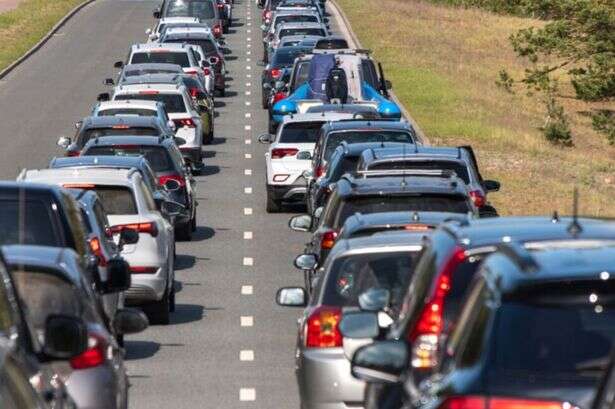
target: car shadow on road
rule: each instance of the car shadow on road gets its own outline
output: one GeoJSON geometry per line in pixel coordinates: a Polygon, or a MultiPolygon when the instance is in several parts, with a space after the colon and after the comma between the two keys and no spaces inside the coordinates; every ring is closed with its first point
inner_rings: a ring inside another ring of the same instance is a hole
{"type": "Polygon", "coordinates": [[[214,107],[217,108],[221,108],[226,106],[226,103],[217,99],[214,102],[214,107]]]}
{"type": "MultiPolygon", "coordinates": [[[[216,151],[202,151],[202,157],[205,158],[212,158],[216,156],[216,151]]],[[[215,142],[215,139],[214,140],[215,142]]]]}
{"type": "Polygon", "coordinates": [[[212,146],[219,145],[226,143],[226,140],[228,140],[224,137],[217,137],[219,136],[215,137],[214,138],[208,146],[212,146]]]}
{"type": "Polygon", "coordinates": [[[134,360],[138,360],[150,358],[156,354],[160,348],[160,344],[156,342],[150,341],[136,341],[126,340],[125,343],[125,360],[129,361],[134,360]]]}
{"type": "Polygon", "coordinates": [[[171,315],[171,325],[179,324],[183,324],[190,323],[202,320],[205,308],[201,305],[189,304],[183,304],[177,303],[175,310],[171,315]]]}
{"type": "Polygon", "coordinates": [[[225,56],[225,60],[228,61],[234,61],[238,59],[238,56],[232,55],[227,55],[229,56],[225,56]]]}
{"type": "Polygon", "coordinates": [[[214,175],[220,173],[220,167],[215,165],[209,165],[211,166],[205,165],[201,170],[199,174],[199,176],[209,176],[214,175]]]}
{"type": "Polygon", "coordinates": [[[299,213],[305,213],[307,212],[307,208],[305,204],[297,203],[289,203],[287,204],[283,204],[281,212],[278,213],[282,214],[286,214],[291,215],[299,213]]]}
{"type": "Polygon", "coordinates": [[[227,98],[236,97],[238,94],[238,92],[234,91],[226,91],[226,96],[227,98]]]}
{"type": "Polygon", "coordinates": [[[193,242],[198,241],[202,241],[210,239],[215,236],[215,230],[209,227],[203,226],[197,226],[196,230],[197,231],[193,232],[192,239],[193,242]]]}
{"type": "Polygon", "coordinates": [[[196,261],[195,257],[192,255],[181,254],[177,254],[176,258],[175,259],[175,270],[178,270],[177,271],[191,268],[195,265],[196,261]]]}

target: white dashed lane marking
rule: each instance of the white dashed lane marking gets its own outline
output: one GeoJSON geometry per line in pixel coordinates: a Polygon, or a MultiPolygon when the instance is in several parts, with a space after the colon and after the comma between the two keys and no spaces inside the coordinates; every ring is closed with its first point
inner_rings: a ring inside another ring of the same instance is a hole
{"type": "Polygon", "coordinates": [[[253,232],[251,231],[244,231],[243,236],[244,239],[247,240],[251,240],[253,237],[253,232]]]}
{"type": "Polygon", "coordinates": [[[240,401],[255,401],[256,399],[256,390],[253,388],[241,388],[240,390],[239,397],[240,401]]]}
{"type": "Polygon", "coordinates": [[[251,327],[254,325],[254,321],[253,316],[241,316],[240,319],[240,325],[243,327],[251,327]]]}
{"type": "Polygon", "coordinates": [[[251,285],[243,285],[241,289],[241,294],[244,295],[252,295],[253,293],[253,286],[251,285]]]}
{"type": "Polygon", "coordinates": [[[244,128],[246,130],[251,130],[251,125],[245,125],[244,128]]]}
{"type": "Polygon", "coordinates": [[[251,208],[244,208],[244,215],[252,215],[253,213],[253,209],[251,208]]]}
{"type": "Polygon", "coordinates": [[[252,170],[250,169],[245,169],[244,171],[244,175],[248,176],[252,175],[252,170]]]}
{"type": "Polygon", "coordinates": [[[248,153],[247,153],[244,155],[245,159],[250,159],[252,158],[252,154],[248,153]]]}
{"type": "Polygon", "coordinates": [[[247,194],[252,194],[252,187],[245,187],[244,189],[244,193],[247,194]]]}
{"type": "Polygon", "coordinates": [[[245,113],[245,117],[247,118],[251,118],[251,113],[245,113]]]}
{"type": "Polygon", "coordinates": [[[240,361],[254,361],[254,351],[252,350],[241,350],[240,353],[240,361]]]}
{"type": "Polygon", "coordinates": [[[245,143],[246,145],[250,145],[252,143],[251,139],[245,139],[245,143]]]}
{"type": "Polygon", "coordinates": [[[252,105],[251,104],[251,102],[249,101],[245,101],[245,105],[248,106],[252,105]]]}

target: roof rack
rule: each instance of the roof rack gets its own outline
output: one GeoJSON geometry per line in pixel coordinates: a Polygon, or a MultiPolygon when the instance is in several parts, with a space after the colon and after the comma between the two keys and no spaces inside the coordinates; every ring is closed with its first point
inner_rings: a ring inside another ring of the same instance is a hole
{"type": "Polygon", "coordinates": [[[526,249],[523,245],[517,242],[500,243],[497,247],[497,250],[509,258],[525,273],[535,273],[539,268],[539,266],[532,255],[530,251],[526,249]]]}

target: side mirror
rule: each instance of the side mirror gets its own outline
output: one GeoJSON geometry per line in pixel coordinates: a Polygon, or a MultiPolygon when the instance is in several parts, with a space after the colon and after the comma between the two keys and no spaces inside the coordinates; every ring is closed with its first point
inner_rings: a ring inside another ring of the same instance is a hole
{"type": "Polygon", "coordinates": [[[484,188],[489,192],[494,192],[499,191],[501,186],[500,182],[493,180],[484,180],[483,183],[484,188]]]}
{"type": "Polygon", "coordinates": [[[392,88],[392,82],[389,80],[385,80],[385,86],[387,90],[393,89],[392,88]]]}
{"type": "Polygon", "coordinates": [[[151,28],[147,28],[145,31],[145,34],[149,36],[150,35],[152,34],[152,30],[151,28]]]}
{"type": "Polygon", "coordinates": [[[117,334],[132,334],[144,331],[149,325],[148,319],[144,313],[135,309],[118,309],[112,323],[117,334]]]}
{"type": "Polygon", "coordinates": [[[172,120],[168,120],[167,122],[167,126],[172,130],[175,132],[177,128],[175,122],[172,120]]]}
{"type": "Polygon", "coordinates": [[[125,64],[121,61],[117,61],[114,63],[114,67],[116,68],[120,68],[121,69],[124,65],[125,64]]]}
{"type": "Polygon", "coordinates": [[[270,134],[266,133],[268,134],[263,134],[259,135],[257,139],[259,143],[269,144],[273,142],[274,138],[274,136],[270,134]]]}
{"type": "Polygon", "coordinates": [[[316,209],[315,210],[313,216],[316,219],[320,219],[321,216],[324,209],[325,208],[321,206],[316,209]]]}
{"type": "Polygon", "coordinates": [[[103,80],[103,85],[110,86],[114,86],[115,84],[114,80],[111,78],[107,78],[103,80]]]}
{"type": "Polygon", "coordinates": [[[317,255],[310,253],[305,253],[307,254],[302,254],[296,257],[294,261],[294,265],[297,269],[304,270],[313,270],[316,268],[318,261],[317,255]]]}
{"type": "Polygon", "coordinates": [[[276,296],[276,303],[281,306],[286,306],[303,307],[307,305],[307,295],[305,289],[300,287],[285,287],[278,290],[276,296]]]}
{"type": "Polygon", "coordinates": [[[396,340],[386,340],[367,345],[360,348],[356,351],[352,359],[351,370],[353,376],[366,381],[393,384],[399,382],[402,374],[407,367],[408,359],[408,349],[404,341],[396,340]]]}
{"type": "Polygon", "coordinates": [[[159,19],[160,19],[161,15],[161,10],[159,9],[155,9],[152,14],[154,18],[159,19]]]}
{"type": "Polygon", "coordinates": [[[183,138],[175,136],[174,139],[173,137],[175,143],[178,147],[186,144],[186,140],[183,138]]]}
{"type": "Polygon", "coordinates": [[[307,232],[311,230],[313,220],[311,216],[306,214],[301,214],[303,215],[298,215],[291,218],[290,219],[288,224],[290,229],[296,231],[303,232],[307,232]]]}
{"type": "Polygon", "coordinates": [[[110,99],[110,94],[106,92],[104,93],[100,93],[97,98],[97,101],[109,101],[110,99]]]}
{"type": "Polygon", "coordinates": [[[168,191],[170,192],[178,190],[181,186],[179,182],[177,180],[171,179],[167,179],[164,184],[164,188],[168,191]]]}
{"type": "Polygon", "coordinates": [[[339,326],[340,331],[344,337],[356,339],[375,338],[379,335],[380,331],[377,314],[370,312],[348,312],[344,314],[339,326]]]}
{"type": "Polygon", "coordinates": [[[161,210],[167,215],[171,217],[175,217],[179,215],[184,208],[184,206],[179,203],[171,201],[166,201],[162,204],[162,208],[161,210]]]}
{"type": "Polygon", "coordinates": [[[88,337],[86,325],[80,318],[64,315],[54,315],[47,316],[45,325],[44,336],[44,353],[49,356],[56,359],[69,359],[81,354],[88,348],[88,337]]]}
{"type": "Polygon", "coordinates": [[[130,244],[135,244],[138,242],[139,238],[139,234],[136,230],[132,229],[122,229],[120,233],[120,241],[119,241],[121,245],[130,244]]]}
{"type": "Polygon", "coordinates": [[[57,142],[57,145],[65,149],[67,149],[71,144],[72,143],[71,138],[64,136],[63,136],[59,138],[57,142]]]}
{"type": "Polygon", "coordinates": [[[260,28],[262,31],[266,31],[267,30],[267,26],[263,24],[263,25],[260,26],[260,28]]]}
{"type": "Polygon", "coordinates": [[[76,121],[74,125],[75,129],[79,129],[82,126],[83,122],[84,121],[76,121]]]}
{"type": "Polygon", "coordinates": [[[389,306],[390,302],[390,291],[386,289],[380,288],[371,288],[359,295],[358,301],[360,308],[365,311],[373,312],[377,312],[385,309],[389,306]]]}
{"type": "Polygon", "coordinates": [[[299,160],[310,160],[312,159],[312,155],[311,152],[307,151],[301,151],[297,153],[296,158],[299,160]]]}
{"type": "MultiPolygon", "coordinates": [[[[104,293],[115,293],[128,290],[131,284],[131,276],[128,263],[124,259],[117,257],[108,261],[107,270],[108,274],[107,281],[103,283],[104,293]]],[[[138,233],[133,230],[129,230],[136,234],[138,240],[138,233]]]]}

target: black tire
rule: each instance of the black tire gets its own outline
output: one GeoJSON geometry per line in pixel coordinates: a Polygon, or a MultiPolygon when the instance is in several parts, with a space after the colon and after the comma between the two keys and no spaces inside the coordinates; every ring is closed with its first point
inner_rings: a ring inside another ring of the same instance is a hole
{"type": "Polygon", "coordinates": [[[116,338],[118,345],[119,346],[122,348],[126,345],[125,344],[124,334],[118,334],[117,333],[116,338]]]}
{"type": "Polygon", "coordinates": [[[192,233],[193,232],[195,232],[197,228],[196,216],[196,212],[192,219],[190,223],[192,233]]]}
{"type": "Polygon", "coordinates": [[[263,88],[261,98],[261,103],[262,109],[268,109],[269,105],[268,106],[269,99],[267,94],[263,88]]]}
{"type": "Polygon", "coordinates": [[[170,300],[169,293],[166,291],[162,299],[147,306],[146,313],[148,319],[151,325],[168,325],[170,322],[170,300]]]}
{"type": "Polygon", "coordinates": [[[175,286],[173,282],[171,292],[169,298],[169,308],[170,312],[175,312],[176,308],[176,297],[175,286]]]}
{"type": "Polygon", "coordinates": [[[192,239],[192,223],[190,220],[189,222],[182,224],[184,225],[176,226],[175,231],[175,236],[177,240],[182,241],[191,241],[192,239]]]}
{"type": "Polygon", "coordinates": [[[267,213],[276,213],[280,212],[282,207],[281,202],[282,201],[275,200],[269,192],[267,192],[267,196],[266,209],[267,213]]]}

